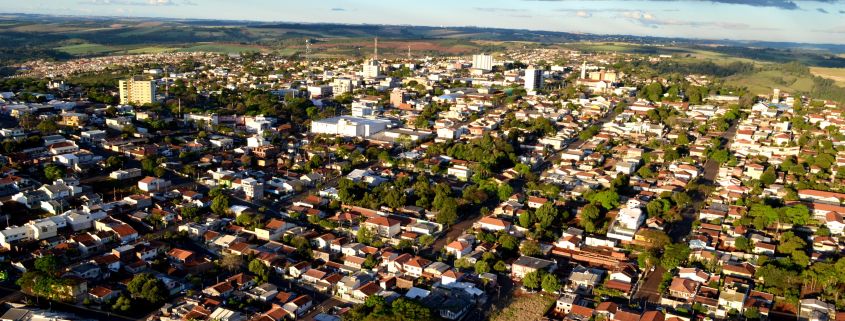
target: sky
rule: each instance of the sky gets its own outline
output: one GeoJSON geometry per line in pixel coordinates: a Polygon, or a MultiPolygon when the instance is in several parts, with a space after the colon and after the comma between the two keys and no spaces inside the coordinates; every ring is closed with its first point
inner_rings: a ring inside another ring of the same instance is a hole
{"type": "Polygon", "coordinates": [[[308,1],[266,0],[34,0],[30,1],[8,1],[0,10],[6,13],[156,17],[268,21],[391,24],[403,24],[425,26],[470,26],[626,35],[690,38],[845,44],[845,0],[550,0],[436,0],[416,1],[394,0],[314,0],[308,1]]]}

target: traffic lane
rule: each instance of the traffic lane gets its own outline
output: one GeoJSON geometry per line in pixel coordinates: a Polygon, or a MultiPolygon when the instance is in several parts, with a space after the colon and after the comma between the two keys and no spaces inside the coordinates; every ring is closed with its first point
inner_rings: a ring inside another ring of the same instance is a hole
{"type": "Polygon", "coordinates": [[[661,295],[658,290],[659,290],[659,286],[663,281],[662,276],[667,270],[661,266],[656,266],[655,271],[651,272],[645,279],[644,283],[640,286],[637,292],[634,296],[634,300],[642,300],[654,303],[660,303],[661,295]]]}

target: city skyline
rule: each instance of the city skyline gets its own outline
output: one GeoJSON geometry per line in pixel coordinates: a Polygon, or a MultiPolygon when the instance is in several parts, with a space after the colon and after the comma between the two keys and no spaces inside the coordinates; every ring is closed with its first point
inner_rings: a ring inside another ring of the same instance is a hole
{"type": "Polygon", "coordinates": [[[289,3],[267,0],[253,0],[233,2],[220,0],[90,0],[71,2],[56,0],[42,0],[35,4],[18,2],[7,5],[2,12],[15,13],[143,17],[267,21],[386,24],[453,27],[464,26],[643,36],[815,43],[845,44],[845,10],[841,10],[841,2],[833,0],[808,1],[758,0],[671,1],[667,0],[560,0],[514,1],[498,0],[483,2],[468,1],[456,3],[447,1],[409,2],[398,5],[392,1],[351,1],[329,0],[312,3],[289,3]],[[258,8],[275,8],[270,10],[258,10],[258,8]]]}

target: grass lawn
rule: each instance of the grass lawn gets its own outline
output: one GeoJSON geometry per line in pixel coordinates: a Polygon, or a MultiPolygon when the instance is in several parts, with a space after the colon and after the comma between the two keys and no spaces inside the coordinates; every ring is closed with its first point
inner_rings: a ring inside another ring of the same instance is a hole
{"type": "Polygon", "coordinates": [[[80,54],[87,52],[102,53],[116,51],[116,49],[101,45],[95,44],[82,44],[76,45],[53,48],[59,51],[63,51],[69,54],[75,55],[80,54]]]}
{"type": "MultiPolygon", "coordinates": [[[[826,78],[833,79],[837,85],[845,87],[845,68],[830,68],[814,67],[810,67],[811,72],[813,75],[820,76],[826,78]]],[[[841,56],[845,57],[845,53],[841,56]]]]}
{"type": "Polygon", "coordinates": [[[519,297],[509,296],[509,300],[505,302],[503,307],[494,307],[490,321],[535,321],[540,319],[554,301],[552,298],[538,295],[532,296],[519,297]]]}

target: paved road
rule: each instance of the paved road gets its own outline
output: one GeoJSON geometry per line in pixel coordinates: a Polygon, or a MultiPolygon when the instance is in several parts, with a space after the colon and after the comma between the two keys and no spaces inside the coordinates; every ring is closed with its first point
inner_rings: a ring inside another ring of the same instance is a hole
{"type": "Polygon", "coordinates": [[[641,284],[631,301],[639,303],[644,307],[648,304],[660,304],[661,296],[658,290],[659,286],[662,282],[662,276],[667,270],[661,266],[657,266],[654,271],[647,276],[643,284],[641,284]]]}
{"type": "MultiPolygon", "coordinates": [[[[696,212],[701,204],[706,200],[707,196],[696,191],[691,193],[693,200],[693,205],[683,212],[681,222],[673,224],[672,228],[668,235],[676,242],[682,242],[684,237],[686,237],[692,232],[692,222],[697,220],[696,212]]],[[[698,184],[704,184],[715,185],[715,180],[721,165],[715,161],[709,160],[705,163],[702,177],[698,180],[698,184]]],[[[738,121],[737,121],[726,131],[719,136],[722,142],[720,149],[730,150],[730,146],[736,133],[738,121]]]]}

